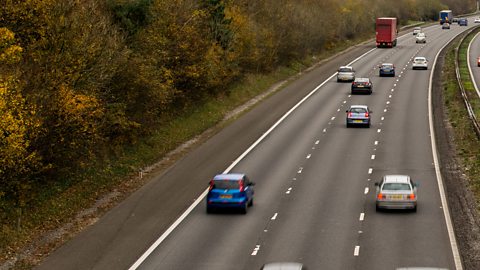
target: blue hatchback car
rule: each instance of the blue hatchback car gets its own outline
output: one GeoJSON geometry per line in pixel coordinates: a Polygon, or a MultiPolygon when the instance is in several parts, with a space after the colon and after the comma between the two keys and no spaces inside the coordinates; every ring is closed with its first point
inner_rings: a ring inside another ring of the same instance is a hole
{"type": "Polygon", "coordinates": [[[385,76],[391,76],[395,77],[395,66],[393,64],[389,63],[383,63],[379,68],[379,75],[380,77],[385,76]]]}
{"type": "Polygon", "coordinates": [[[242,213],[246,214],[249,206],[253,206],[253,201],[254,191],[253,187],[255,183],[250,181],[248,177],[244,174],[232,173],[230,174],[220,174],[215,176],[210,182],[209,189],[206,200],[206,207],[207,213],[211,213],[213,209],[230,208],[239,209],[242,213]]]}

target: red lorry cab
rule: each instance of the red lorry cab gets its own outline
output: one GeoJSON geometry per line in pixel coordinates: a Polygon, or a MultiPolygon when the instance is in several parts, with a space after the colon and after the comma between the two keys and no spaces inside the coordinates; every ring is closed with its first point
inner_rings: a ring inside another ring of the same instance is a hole
{"type": "Polygon", "coordinates": [[[387,47],[391,48],[396,46],[397,40],[397,18],[386,17],[376,18],[376,47],[387,47]]]}

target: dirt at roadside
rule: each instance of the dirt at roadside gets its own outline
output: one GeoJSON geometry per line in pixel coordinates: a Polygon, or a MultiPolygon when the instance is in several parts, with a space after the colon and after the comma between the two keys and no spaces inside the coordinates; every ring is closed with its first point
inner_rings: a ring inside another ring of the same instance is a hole
{"type": "Polygon", "coordinates": [[[456,237],[457,243],[465,270],[476,270],[480,269],[480,217],[474,195],[469,186],[468,180],[462,169],[461,162],[456,154],[457,152],[454,137],[454,131],[452,126],[449,122],[444,101],[442,76],[445,56],[449,50],[445,48],[439,57],[433,78],[432,93],[432,102],[435,131],[437,148],[439,156],[440,168],[445,186],[447,199],[456,237]]]}

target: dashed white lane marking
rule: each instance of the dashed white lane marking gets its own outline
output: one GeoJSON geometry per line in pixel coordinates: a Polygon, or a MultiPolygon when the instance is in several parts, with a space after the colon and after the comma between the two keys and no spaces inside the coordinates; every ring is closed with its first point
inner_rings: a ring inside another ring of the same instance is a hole
{"type": "Polygon", "coordinates": [[[381,117],[381,121],[385,120],[384,119],[384,117],[381,117]]]}
{"type": "Polygon", "coordinates": [[[389,95],[389,98],[392,98],[392,95],[389,95]]]}
{"type": "Polygon", "coordinates": [[[374,160],[375,159],[375,155],[371,155],[371,159],[374,160]]]}
{"type": "Polygon", "coordinates": [[[387,109],[384,109],[384,112],[387,112],[387,109]]]}
{"type": "Polygon", "coordinates": [[[327,130],[325,127],[323,130],[323,132],[324,134],[327,130]]]}
{"type": "Polygon", "coordinates": [[[319,140],[318,139],[315,143],[317,146],[319,144],[319,140]]]}
{"type": "Polygon", "coordinates": [[[359,254],[360,246],[355,246],[354,252],[354,256],[359,256],[359,254]]]}
{"type": "Polygon", "coordinates": [[[348,101],[344,100],[343,103],[344,104],[348,101]]]}
{"type": "Polygon", "coordinates": [[[364,194],[368,194],[369,190],[369,189],[367,186],[364,191],[364,194]]]}
{"type": "Polygon", "coordinates": [[[301,172],[302,174],[303,167],[300,167],[298,171],[296,172],[300,174],[301,172]]]}
{"type": "Polygon", "coordinates": [[[308,154],[306,157],[306,159],[309,159],[311,156],[311,154],[308,154]]]}
{"type": "Polygon", "coordinates": [[[387,101],[386,104],[390,104],[390,101],[387,101]]]}
{"type": "Polygon", "coordinates": [[[396,85],[398,84],[394,84],[394,87],[398,86],[396,85]]]}
{"type": "Polygon", "coordinates": [[[381,129],[377,129],[377,133],[380,133],[381,131],[381,129]]]}
{"type": "MultiPolygon", "coordinates": [[[[399,79],[396,79],[396,82],[399,82],[399,79]]],[[[395,84],[394,84],[395,86],[397,85],[395,84]]]]}
{"type": "Polygon", "coordinates": [[[256,256],[258,252],[260,249],[260,245],[256,245],[256,246],[251,254],[252,256],[256,256]]]}
{"type": "Polygon", "coordinates": [[[276,219],[278,215],[278,213],[275,213],[271,218],[271,220],[276,220],[276,219]]]}
{"type": "Polygon", "coordinates": [[[340,109],[341,108],[337,109],[337,112],[341,111],[340,110],[340,109]]]}
{"type": "Polygon", "coordinates": [[[361,221],[365,220],[364,219],[365,214],[363,213],[361,213],[359,219],[361,221]]]}
{"type": "Polygon", "coordinates": [[[285,193],[288,194],[290,194],[292,189],[291,187],[289,188],[288,189],[285,193]]]}
{"type": "Polygon", "coordinates": [[[380,142],[376,141],[375,140],[374,145],[378,145],[378,143],[380,142]]]}
{"type": "Polygon", "coordinates": [[[332,122],[335,118],[336,117],[331,117],[332,122]]]}
{"type": "Polygon", "coordinates": [[[373,170],[374,169],[370,168],[369,167],[368,174],[372,174],[373,170]]]}

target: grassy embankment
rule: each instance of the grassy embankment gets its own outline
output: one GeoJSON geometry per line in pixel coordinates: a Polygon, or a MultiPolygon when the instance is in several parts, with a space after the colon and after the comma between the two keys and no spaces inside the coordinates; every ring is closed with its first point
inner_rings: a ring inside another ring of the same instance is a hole
{"type": "MultiPolygon", "coordinates": [[[[454,142],[459,160],[463,171],[470,180],[469,184],[471,189],[475,194],[478,206],[480,201],[480,140],[477,138],[461,96],[457,81],[455,75],[455,51],[453,45],[446,56],[444,70],[444,89],[445,105],[447,109],[447,114],[454,131],[454,142]]],[[[459,63],[461,78],[466,91],[470,98],[470,102],[476,113],[478,119],[480,116],[480,100],[477,95],[469,74],[467,63],[467,50],[469,42],[480,29],[474,31],[468,36],[464,40],[459,50],[459,63]]],[[[474,66],[471,68],[476,71],[478,67],[474,66]]]]}

